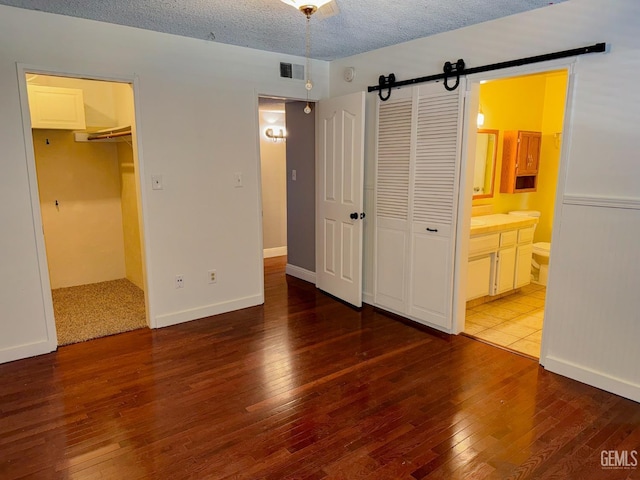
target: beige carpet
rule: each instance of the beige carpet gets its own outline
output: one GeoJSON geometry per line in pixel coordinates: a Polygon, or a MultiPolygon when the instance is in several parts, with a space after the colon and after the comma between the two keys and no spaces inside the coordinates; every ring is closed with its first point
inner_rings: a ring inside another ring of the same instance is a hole
{"type": "Polygon", "coordinates": [[[111,281],[52,290],[54,313],[57,331],[58,345],[66,345],[96,338],[146,327],[144,295],[143,291],[131,282],[125,279],[111,281]]]}

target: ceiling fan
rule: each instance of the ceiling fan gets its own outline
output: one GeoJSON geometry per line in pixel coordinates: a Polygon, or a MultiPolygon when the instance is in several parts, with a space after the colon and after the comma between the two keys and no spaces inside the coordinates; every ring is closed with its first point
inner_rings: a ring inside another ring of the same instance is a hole
{"type": "Polygon", "coordinates": [[[305,72],[306,104],[304,111],[307,115],[312,111],[309,100],[309,92],[313,87],[310,70],[311,66],[310,60],[311,38],[310,22],[311,16],[317,12],[321,20],[337,14],[339,11],[335,0],[280,0],[284,3],[298,9],[302,14],[306,16],[306,38],[305,53],[306,63],[305,72]]]}
{"type": "Polygon", "coordinates": [[[340,11],[338,6],[336,0],[280,0],[284,3],[298,9],[304,14],[308,16],[315,14],[314,18],[321,20],[337,15],[340,11]]]}

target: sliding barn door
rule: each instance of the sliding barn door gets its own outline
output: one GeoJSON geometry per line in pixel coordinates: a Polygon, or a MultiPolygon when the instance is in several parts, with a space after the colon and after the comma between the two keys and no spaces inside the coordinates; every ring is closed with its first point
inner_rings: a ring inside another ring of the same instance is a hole
{"type": "Polygon", "coordinates": [[[414,97],[412,88],[393,91],[391,99],[385,102],[378,101],[377,153],[375,204],[376,208],[375,249],[375,275],[374,298],[375,304],[399,313],[407,313],[409,286],[410,248],[410,181],[411,165],[415,140],[414,97]]]}
{"type": "Polygon", "coordinates": [[[320,101],[318,105],[317,137],[318,141],[317,178],[316,253],[316,287],[357,307],[362,306],[362,285],[364,177],[364,137],[365,103],[364,91],[353,94],[320,101]]]}
{"type": "Polygon", "coordinates": [[[416,144],[412,175],[412,196],[411,237],[412,247],[410,302],[409,314],[428,323],[450,331],[452,326],[454,256],[460,170],[462,127],[462,115],[465,86],[463,81],[456,91],[449,92],[439,83],[418,87],[416,144]]]}
{"type": "Polygon", "coordinates": [[[461,150],[462,112],[465,87],[462,82],[455,92],[448,92],[440,82],[392,92],[392,99],[378,104],[377,162],[376,171],[375,304],[445,331],[452,331],[454,251],[461,150]]]}

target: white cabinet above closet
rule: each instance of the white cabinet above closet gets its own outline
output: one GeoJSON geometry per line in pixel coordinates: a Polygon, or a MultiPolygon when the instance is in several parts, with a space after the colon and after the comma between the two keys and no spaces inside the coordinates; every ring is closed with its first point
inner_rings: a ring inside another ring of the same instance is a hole
{"type": "Polygon", "coordinates": [[[378,102],[377,159],[376,174],[375,278],[374,301],[377,306],[408,317],[421,323],[449,332],[452,326],[454,246],[458,199],[458,185],[461,151],[461,133],[464,84],[451,93],[440,83],[393,91],[390,101],[378,102]]]}
{"type": "Polygon", "coordinates": [[[28,97],[32,128],[49,129],[82,130],[86,128],[83,91],[79,89],[55,87],[32,85],[28,85],[28,97]]]}

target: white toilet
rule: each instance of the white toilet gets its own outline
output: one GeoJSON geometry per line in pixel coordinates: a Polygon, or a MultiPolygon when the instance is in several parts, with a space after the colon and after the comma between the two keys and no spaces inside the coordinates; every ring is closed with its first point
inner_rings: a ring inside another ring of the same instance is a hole
{"type": "MultiPolygon", "coordinates": [[[[548,269],[550,253],[550,242],[537,242],[533,244],[532,271],[532,282],[535,283],[546,286],[548,277],[548,269]]],[[[540,218],[540,212],[533,210],[523,210],[519,211],[513,211],[509,212],[509,215],[523,216],[540,218]]]]}

